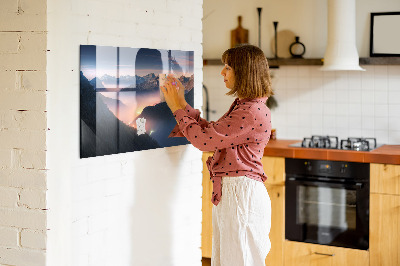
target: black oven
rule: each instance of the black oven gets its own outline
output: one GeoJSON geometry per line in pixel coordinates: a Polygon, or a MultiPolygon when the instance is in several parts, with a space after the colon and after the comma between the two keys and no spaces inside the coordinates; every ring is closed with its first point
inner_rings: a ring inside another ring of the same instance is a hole
{"type": "Polygon", "coordinates": [[[285,232],[286,239],[296,241],[343,247],[367,250],[369,245],[369,164],[365,163],[298,159],[291,159],[287,158],[285,162],[286,175],[285,232]]]}

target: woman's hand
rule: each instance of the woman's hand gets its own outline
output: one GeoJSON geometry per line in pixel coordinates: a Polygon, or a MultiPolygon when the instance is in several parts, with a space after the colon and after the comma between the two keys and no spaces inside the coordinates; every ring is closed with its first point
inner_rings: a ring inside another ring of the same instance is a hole
{"type": "Polygon", "coordinates": [[[185,97],[185,88],[181,82],[172,75],[168,75],[168,80],[169,78],[172,82],[176,82],[179,88],[178,93],[179,101],[182,108],[185,108],[187,104],[185,97]]]}
{"type": "Polygon", "coordinates": [[[185,99],[185,88],[181,82],[171,74],[166,77],[168,82],[169,81],[172,82],[173,86],[174,84],[179,88],[178,91],[178,96],[180,104],[180,105],[183,109],[187,104],[186,100],[185,99]]]}
{"type": "Polygon", "coordinates": [[[186,102],[184,96],[184,87],[179,80],[174,77],[170,75],[166,78],[166,80],[164,85],[161,89],[164,95],[167,105],[171,110],[173,114],[177,109],[182,109],[186,106],[186,102]]]}

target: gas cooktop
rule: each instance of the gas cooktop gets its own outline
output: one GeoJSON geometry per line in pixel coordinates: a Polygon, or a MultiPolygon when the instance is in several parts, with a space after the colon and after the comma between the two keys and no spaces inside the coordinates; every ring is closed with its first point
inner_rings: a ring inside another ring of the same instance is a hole
{"type": "Polygon", "coordinates": [[[368,151],[370,151],[382,145],[377,145],[376,138],[348,137],[350,138],[339,140],[338,136],[322,136],[314,135],[310,137],[305,137],[302,142],[295,143],[288,146],[294,147],[311,148],[338,149],[343,150],[368,151]]]}

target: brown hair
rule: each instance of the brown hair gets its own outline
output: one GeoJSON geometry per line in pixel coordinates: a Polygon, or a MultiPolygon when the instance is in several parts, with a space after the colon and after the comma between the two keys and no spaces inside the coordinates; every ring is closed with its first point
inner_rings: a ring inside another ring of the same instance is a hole
{"type": "Polygon", "coordinates": [[[241,45],[234,48],[231,48],[225,51],[222,56],[222,62],[233,69],[235,77],[235,81],[234,88],[229,91],[226,95],[233,95],[242,98],[250,98],[252,99],[262,97],[268,97],[273,95],[271,84],[268,62],[262,50],[255,46],[251,45],[241,45]]]}

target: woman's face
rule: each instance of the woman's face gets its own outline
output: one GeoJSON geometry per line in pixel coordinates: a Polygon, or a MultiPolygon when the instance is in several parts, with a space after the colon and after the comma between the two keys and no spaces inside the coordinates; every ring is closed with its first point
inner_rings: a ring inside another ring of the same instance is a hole
{"type": "Polygon", "coordinates": [[[234,88],[235,81],[235,77],[233,69],[228,65],[226,63],[223,69],[222,68],[221,75],[223,76],[225,85],[227,88],[232,89],[234,88]]]}

